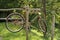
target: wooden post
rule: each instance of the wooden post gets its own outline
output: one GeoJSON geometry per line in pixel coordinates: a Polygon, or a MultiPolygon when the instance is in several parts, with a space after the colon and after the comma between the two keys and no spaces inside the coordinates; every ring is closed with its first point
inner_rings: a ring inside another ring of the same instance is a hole
{"type": "Polygon", "coordinates": [[[26,11],[26,20],[25,18],[26,24],[25,22],[26,26],[25,24],[26,30],[26,40],[28,40],[28,32],[29,28],[28,30],[29,26],[29,6],[28,5],[25,7],[26,11]]]}
{"type": "Polygon", "coordinates": [[[31,8],[33,9],[29,8],[28,4],[25,8],[26,12],[25,17],[26,15],[25,19],[25,23],[26,31],[26,40],[28,40],[28,36],[29,28],[28,30],[29,26],[29,15],[30,11],[36,11],[34,12],[39,11],[41,10],[38,8],[31,8]]]}
{"type": "Polygon", "coordinates": [[[52,21],[51,32],[51,40],[54,40],[54,35],[55,23],[55,12],[53,10],[52,15],[52,21]]]}

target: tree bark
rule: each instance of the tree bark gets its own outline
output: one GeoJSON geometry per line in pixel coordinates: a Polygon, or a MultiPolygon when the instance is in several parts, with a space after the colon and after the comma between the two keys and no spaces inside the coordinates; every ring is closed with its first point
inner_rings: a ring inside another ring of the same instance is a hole
{"type": "Polygon", "coordinates": [[[43,9],[44,19],[45,23],[43,24],[45,25],[44,27],[45,29],[44,36],[45,38],[47,30],[46,21],[46,0],[42,0],[43,9]]]}

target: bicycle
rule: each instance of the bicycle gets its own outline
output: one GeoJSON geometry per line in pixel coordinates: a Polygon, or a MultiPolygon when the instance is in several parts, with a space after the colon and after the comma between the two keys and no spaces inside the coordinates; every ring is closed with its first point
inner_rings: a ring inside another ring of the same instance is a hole
{"type": "MultiPolygon", "coordinates": [[[[12,13],[7,16],[6,19],[6,27],[9,31],[14,33],[17,32],[21,31],[24,27],[25,29],[24,24],[25,26],[25,20],[24,16],[19,13],[15,12],[17,13],[12,13]],[[12,28],[10,28],[11,25],[12,28]],[[15,17],[16,17],[16,18],[15,19],[15,17]],[[15,29],[15,27],[16,27],[16,28],[15,29]],[[17,27],[18,27],[18,28],[17,29],[17,27]]],[[[31,21],[29,21],[31,27],[32,25],[32,24],[37,18],[38,22],[37,20],[40,30],[41,29],[42,32],[46,32],[46,27],[43,26],[47,26],[46,25],[45,21],[41,18],[41,16],[39,12],[39,10],[37,10],[36,18],[35,16],[31,21]]],[[[35,11],[36,11],[36,10],[35,9],[35,11]]]]}

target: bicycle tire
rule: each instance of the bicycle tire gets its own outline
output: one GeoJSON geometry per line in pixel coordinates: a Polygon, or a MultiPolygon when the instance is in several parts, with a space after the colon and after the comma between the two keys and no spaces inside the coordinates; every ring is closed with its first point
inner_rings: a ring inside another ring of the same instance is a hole
{"type": "Polygon", "coordinates": [[[17,15],[22,18],[23,23],[24,21],[24,17],[19,13],[13,13],[9,14],[6,18],[6,26],[7,30],[14,33],[18,32],[22,30],[24,26],[24,22],[23,25],[23,26],[17,30],[14,31],[9,28],[8,23],[9,17],[13,15],[17,15]]]}
{"type": "Polygon", "coordinates": [[[46,29],[46,24],[42,18],[41,17],[40,15],[38,18],[38,23],[39,27],[43,33],[44,32],[48,29],[46,29]]]}

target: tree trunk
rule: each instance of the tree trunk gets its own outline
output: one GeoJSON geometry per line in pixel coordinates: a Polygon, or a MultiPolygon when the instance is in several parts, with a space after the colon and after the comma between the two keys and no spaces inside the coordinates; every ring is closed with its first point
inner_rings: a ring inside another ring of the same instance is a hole
{"type": "Polygon", "coordinates": [[[45,28],[44,36],[45,38],[47,30],[46,21],[46,0],[42,0],[43,9],[44,19],[45,23],[44,26],[45,24],[44,28],[45,28]]]}

